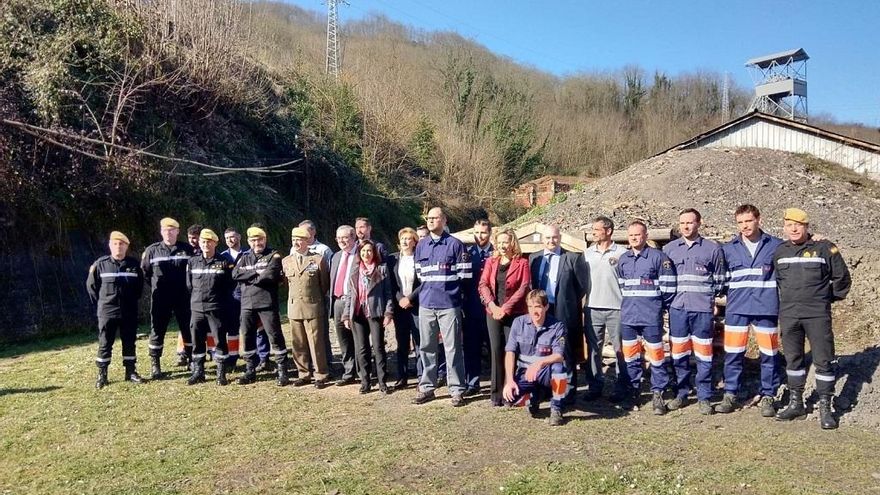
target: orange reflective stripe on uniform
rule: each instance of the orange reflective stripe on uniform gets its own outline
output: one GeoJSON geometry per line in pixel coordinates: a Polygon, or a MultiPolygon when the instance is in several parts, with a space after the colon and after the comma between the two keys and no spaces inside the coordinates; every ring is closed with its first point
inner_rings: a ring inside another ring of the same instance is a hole
{"type": "Polygon", "coordinates": [[[691,338],[695,357],[699,360],[711,362],[713,353],[712,340],[711,338],[699,338],[693,335],[691,338]]]}
{"type": "Polygon", "coordinates": [[[754,327],[756,339],[761,353],[766,355],[773,356],[778,353],[779,343],[779,334],[777,328],[754,327]]]}
{"type": "Polygon", "coordinates": [[[553,374],[551,377],[550,384],[553,397],[559,399],[565,397],[568,391],[569,375],[567,374],[553,374]]]}
{"type": "Polygon", "coordinates": [[[670,336],[671,348],[671,352],[673,359],[679,359],[689,355],[692,351],[691,339],[687,336],[681,337],[670,336]]]}
{"type": "Polygon", "coordinates": [[[213,351],[215,349],[216,345],[215,339],[214,339],[213,335],[209,334],[208,333],[206,340],[206,346],[208,349],[213,351]]]}
{"type": "Polygon", "coordinates": [[[239,335],[229,336],[227,338],[228,354],[231,356],[238,356],[239,352],[239,335]]]}
{"type": "Polygon", "coordinates": [[[623,340],[622,343],[624,358],[626,362],[631,362],[636,360],[640,358],[642,351],[642,347],[641,342],[637,339],[633,340],[623,340]]]}
{"type": "Polygon", "coordinates": [[[531,398],[531,393],[525,393],[522,397],[513,404],[514,406],[519,407],[524,406],[528,404],[531,398]]]}
{"type": "Polygon", "coordinates": [[[726,325],[724,329],[724,350],[728,353],[740,353],[746,351],[748,343],[748,326],[734,326],[726,325]]]}
{"type": "Polygon", "coordinates": [[[662,366],[665,359],[665,355],[662,342],[655,343],[645,342],[644,346],[645,346],[646,355],[652,366],[662,366]]]}

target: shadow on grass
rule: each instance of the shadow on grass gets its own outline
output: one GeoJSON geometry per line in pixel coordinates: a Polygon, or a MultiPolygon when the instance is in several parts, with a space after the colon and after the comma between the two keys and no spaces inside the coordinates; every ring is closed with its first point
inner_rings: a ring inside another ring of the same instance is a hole
{"type": "Polygon", "coordinates": [[[33,341],[29,342],[7,345],[0,348],[0,359],[16,357],[36,352],[50,351],[54,351],[82,345],[93,342],[97,345],[97,339],[95,331],[83,329],[83,330],[61,336],[48,338],[37,338],[33,341]]]}
{"type": "Polygon", "coordinates": [[[850,355],[840,356],[838,362],[838,383],[844,382],[837,399],[837,405],[841,410],[840,415],[845,415],[859,404],[860,395],[866,383],[872,383],[874,375],[880,365],[880,346],[875,345],[850,355]]]}
{"type": "Polygon", "coordinates": [[[0,388],[0,396],[12,395],[17,394],[25,394],[40,393],[49,392],[60,389],[63,387],[52,385],[54,386],[49,386],[30,388],[18,388],[4,389],[0,388]]]}

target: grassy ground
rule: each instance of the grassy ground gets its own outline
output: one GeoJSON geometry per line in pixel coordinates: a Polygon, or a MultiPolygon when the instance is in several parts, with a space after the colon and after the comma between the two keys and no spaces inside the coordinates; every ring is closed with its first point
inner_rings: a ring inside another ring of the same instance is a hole
{"type": "MultiPolygon", "coordinates": [[[[212,383],[187,388],[182,371],[176,369],[171,380],[141,385],[123,383],[117,342],[109,387],[97,392],[93,387],[95,343],[89,338],[70,338],[3,350],[0,354],[0,493],[187,493],[298,493],[374,494],[379,493],[705,493],[880,493],[879,433],[847,427],[823,433],[814,420],[783,424],[762,419],[753,408],[727,416],[701,417],[693,407],[658,418],[646,411],[630,413],[617,410],[604,402],[569,413],[566,425],[550,429],[543,420],[530,419],[524,410],[492,410],[484,396],[454,410],[445,399],[423,406],[411,406],[412,388],[384,398],[375,393],[360,397],[356,386],[321,390],[276,387],[268,377],[254,385],[219,387],[212,383]]],[[[138,340],[139,369],[146,373],[148,362],[146,341],[138,340]]],[[[165,356],[163,364],[170,370],[175,356],[165,356]]]]}

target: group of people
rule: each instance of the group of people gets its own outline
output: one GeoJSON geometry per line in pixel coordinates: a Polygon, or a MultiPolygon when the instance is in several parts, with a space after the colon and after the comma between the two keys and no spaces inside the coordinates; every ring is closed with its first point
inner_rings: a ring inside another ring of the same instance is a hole
{"type": "Polygon", "coordinates": [[[178,365],[190,367],[189,385],[205,382],[205,360],[212,356],[221,386],[240,355],[246,365],[237,382],[252,384],[260,371],[275,367],[279,386],[290,384],[288,354],[297,372],[292,385],[331,386],[330,319],[333,323],[342,366],[335,386],[360,384],[360,394],[371,392],[374,379],[380,394],[406,388],[414,373],[419,387],[411,403],[422,404],[435,400],[435,391],[445,380],[453,407],[463,405],[466,397],[480,394],[484,346],[490,355],[489,405],[526,405],[535,416],[543,399],[550,399],[550,425],[563,424],[563,408],[574,404],[580,369],[586,381],[585,401],[601,399],[604,388],[602,349],[607,336],[617,356],[617,378],[608,399],[632,410],[640,408],[643,371],[650,369],[651,409],[656,415],[687,406],[693,382],[700,414],[736,411],[749,329],[753,330],[761,355],[761,415],[786,420],[806,417],[803,395],[806,380],[805,337],[813,353],[821,428],[838,426],[830,406],[836,377],[830,304],[847,296],[850,274],[836,245],[811,237],[807,213],[795,208],[784,210],[785,242],[760,228],[760,212],[754,205],[740,205],[734,215],[740,233],[724,245],[700,236],[701,214],[694,208],[681,211],[678,220],[680,236],[659,249],[650,245],[647,225],[638,219],[627,225],[628,248],[613,242],[614,222],[602,215],[592,221],[593,242],[583,254],[562,249],[560,229],[550,225],[542,234],[543,249],[525,258],[513,229],[494,233],[488,220],[478,220],[473,227],[474,243],[469,247],[449,234],[443,208],[429,209],[423,226],[398,231],[398,251],[390,255],[384,244],[373,240],[370,220],[364,217],[336,229],[337,252],[316,240],[315,224],[307,220],[291,230],[291,251],[285,255],[269,246],[265,229],[256,223],[245,231],[249,249],[242,248],[240,233],[231,227],[223,233],[227,249],[218,253],[219,236],[196,225],[187,230],[188,243],[178,241],[179,223],[169,217],[160,220],[161,241],[147,247],[140,262],[127,255],[129,239],[119,231],[110,233],[110,255],[99,258],[90,268],[86,288],[97,306],[99,337],[96,388],[105,387],[115,333],[120,333],[126,380],[137,382],[135,346],[138,304],[145,280],[151,287],[151,329],[149,342],[152,380],[164,378],[160,362],[168,324],[173,313],[181,329],[178,365]],[[718,298],[725,297],[724,360],[724,396],[718,405],[711,404],[714,325],[718,298]],[[390,385],[384,330],[393,323],[397,344],[396,384],[390,385]],[[777,413],[775,397],[781,383],[780,326],[790,395],[788,406],[777,413]],[[287,283],[291,344],[289,351],[280,322],[279,286],[287,283]],[[669,367],[664,339],[664,314],[668,314],[669,367]],[[416,370],[408,369],[411,344],[416,351],[416,370]],[[669,402],[663,398],[667,388],[675,393],[669,402]]]}

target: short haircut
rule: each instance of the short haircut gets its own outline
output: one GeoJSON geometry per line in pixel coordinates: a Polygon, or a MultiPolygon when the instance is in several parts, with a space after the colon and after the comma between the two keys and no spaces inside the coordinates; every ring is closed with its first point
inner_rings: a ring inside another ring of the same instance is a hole
{"type": "Polygon", "coordinates": [[[428,225],[421,225],[416,228],[417,232],[419,230],[429,230],[427,226],[428,225]]]}
{"type": "Polygon", "coordinates": [[[604,229],[608,230],[609,228],[613,233],[614,229],[614,222],[608,217],[600,215],[594,218],[593,223],[602,223],[604,229]]]}
{"type": "Polygon", "coordinates": [[[297,225],[300,227],[305,227],[310,230],[315,231],[316,230],[316,226],[314,222],[308,219],[302,221],[297,225]]]}
{"type": "Polygon", "coordinates": [[[187,235],[190,236],[198,236],[203,228],[200,224],[194,224],[190,226],[189,226],[187,230],[187,235]]]}
{"type": "Polygon", "coordinates": [[[491,230],[492,226],[491,223],[488,219],[482,218],[477,220],[476,220],[474,224],[474,227],[479,226],[485,226],[490,228],[491,230]]]}
{"type": "Polygon", "coordinates": [[[679,217],[682,215],[690,213],[695,215],[696,221],[701,222],[701,215],[699,211],[693,208],[688,208],[681,210],[679,213],[679,217]]]}
{"type": "Polygon", "coordinates": [[[639,220],[633,220],[628,224],[628,228],[635,226],[641,226],[646,233],[647,233],[648,229],[646,224],[643,221],[639,220]]]}
{"type": "Polygon", "coordinates": [[[367,217],[357,217],[355,220],[355,224],[357,224],[359,222],[363,222],[367,224],[368,226],[372,226],[372,225],[369,218],[367,217]]]}
{"type": "Polygon", "coordinates": [[[542,306],[546,306],[550,303],[546,292],[542,289],[533,289],[527,294],[526,298],[527,302],[539,302],[542,306]]]}
{"type": "Polygon", "coordinates": [[[377,266],[383,263],[382,256],[375,243],[371,240],[362,240],[357,249],[359,257],[362,249],[366,246],[371,246],[373,251],[373,261],[377,266]]]}
{"type": "MultiPolygon", "coordinates": [[[[496,247],[497,247],[499,241],[498,240],[499,236],[503,235],[507,235],[510,240],[509,242],[514,254],[514,257],[518,257],[522,255],[522,251],[517,238],[515,231],[512,229],[508,229],[496,233],[494,238],[496,247]]],[[[495,249],[493,252],[493,255],[499,257],[503,255],[499,249],[495,249]]]]}
{"type": "Polygon", "coordinates": [[[224,235],[233,233],[237,235],[241,235],[240,234],[236,228],[232,227],[227,227],[224,232],[224,235]]]}
{"type": "Polygon", "coordinates": [[[397,236],[399,241],[403,236],[405,234],[411,234],[412,236],[417,238],[417,234],[416,230],[410,227],[405,227],[401,229],[400,229],[397,236]]]}
{"type": "Polygon", "coordinates": [[[336,230],[337,236],[341,230],[347,232],[348,237],[349,236],[355,235],[354,234],[355,229],[351,226],[346,224],[347,225],[342,225],[338,227],[337,228],[336,230]]]}
{"type": "Polygon", "coordinates": [[[742,204],[736,208],[734,215],[735,217],[744,214],[751,213],[756,219],[760,218],[760,213],[759,209],[755,206],[751,204],[742,204]]]}

